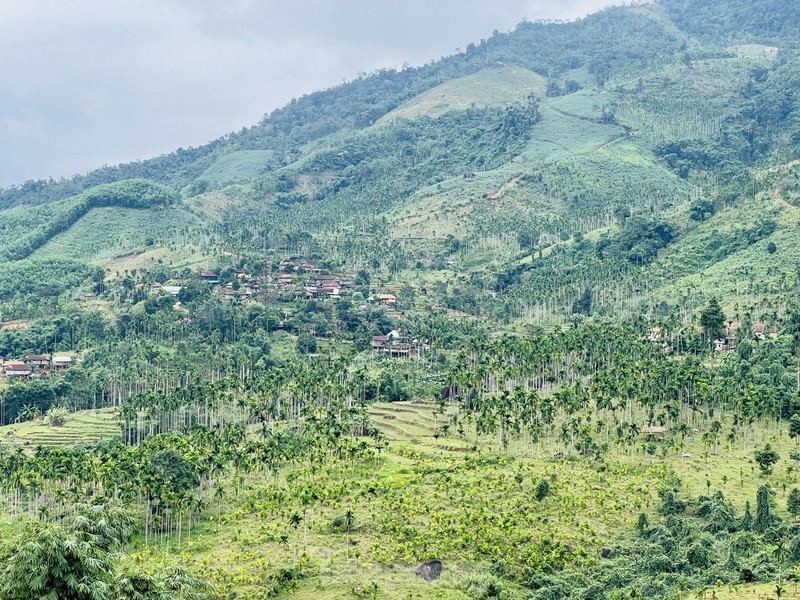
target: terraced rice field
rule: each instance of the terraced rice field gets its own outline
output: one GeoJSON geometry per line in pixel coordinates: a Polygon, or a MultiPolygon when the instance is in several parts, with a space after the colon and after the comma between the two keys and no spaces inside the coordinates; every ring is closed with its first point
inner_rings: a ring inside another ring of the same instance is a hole
{"type": "Polygon", "coordinates": [[[369,413],[374,423],[390,442],[401,442],[413,444],[419,451],[443,452],[466,452],[470,446],[468,442],[454,438],[450,418],[453,412],[447,409],[444,414],[440,414],[435,403],[427,401],[410,401],[412,402],[377,403],[369,407],[369,413]]]}
{"type": "Polygon", "coordinates": [[[40,445],[48,448],[81,446],[119,438],[121,434],[117,413],[114,409],[93,410],[81,411],[68,415],[63,426],[55,427],[48,425],[41,419],[0,427],[0,447],[11,447],[24,446],[32,449],[40,445]]]}
{"type": "MultiPolygon", "coordinates": [[[[444,414],[438,413],[438,406],[432,402],[412,401],[414,402],[379,403],[372,405],[369,410],[372,419],[389,441],[413,445],[422,451],[438,452],[442,451],[463,452],[469,448],[469,443],[454,438],[454,430],[447,431],[452,411],[446,410],[444,414]]],[[[0,447],[23,446],[34,448],[39,445],[50,448],[88,445],[117,438],[121,435],[117,412],[113,409],[100,409],[70,413],[62,427],[49,426],[41,419],[0,427],[0,447]]]]}

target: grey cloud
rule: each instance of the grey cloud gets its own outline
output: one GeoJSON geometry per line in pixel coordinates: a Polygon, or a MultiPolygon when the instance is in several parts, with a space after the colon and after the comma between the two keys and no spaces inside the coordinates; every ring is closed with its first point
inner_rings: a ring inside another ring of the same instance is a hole
{"type": "Polygon", "coordinates": [[[197,145],[257,121],[262,115],[296,97],[382,67],[421,64],[491,35],[493,29],[510,30],[523,18],[577,18],[610,3],[606,0],[413,0],[403,2],[306,0],[283,1],[273,0],[71,0],[4,0],[0,9],[0,67],[5,83],[0,99],[0,186],[35,178],[68,176],[100,165],[145,158],[182,146],[197,145]]]}

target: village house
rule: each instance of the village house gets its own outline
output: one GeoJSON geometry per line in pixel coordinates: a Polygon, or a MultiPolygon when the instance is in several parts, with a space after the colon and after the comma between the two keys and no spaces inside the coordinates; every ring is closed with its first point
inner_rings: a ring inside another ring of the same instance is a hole
{"type": "Polygon", "coordinates": [[[278,288],[279,291],[294,295],[296,296],[304,292],[303,288],[297,285],[293,284],[286,284],[278,288]]]}
{"type": "Polygon", "coordinates": [[[211,283],[219,283],[219,278],[218,274],[212,271],[208,270],[201,273],[200,278],[204,281],[211,283]]]}
{"type": "Polygon", "coordinates": [[[719,352],[728,351],[734,351],[736,348],[736,344],[738,335],[738,331],[741,325],[738,321],[733,321],[727,324],[726,329],[725,337],[718,340],[714,340],[714,349],[719,352]]]}
{"type": "Polygon", "coordinates": [[[229,283],[224,286],[215,288],[214,293],[220,298],[227,301],[246,301],[250,300],[254,297],[256,292],[251,288],[245,286],[235,290],[232,283],[229,283]]]}
{"type": "Polygon", "coordinates": [[[53,356],[52,361],[52,366],[53,370],[59,372],[68,370],[74,363],[74,359],[69,356],[53,356]]]}
{"type": "Polygon", "coordinates": [[[778,332],[777,327],[773,326],[770,326],[765,323],[755,323],[753,330],[753,334],[755,338],[762,341],[769,337],[773,339],[777,338],[778,332]]]}
{"type": "Polygon", "coordinates": [[[669,352],[670,350],[667,333],[665,329],[661,327],[651,327],[646,335],[642,336],[641,340],[659,345],[664,352],[669,352]]]}
{"type": "Polygon", "coordinates": [[[25,363],[21,361],[9,361],[4,364],[3,369],[6,376],[10,378],[15,377],[30,377],[31,373],[31,368],[25,363]]]}
{"type": "Polygon", "coordinates": [[[641,435],[646,437],[651,436],[661,439],[665,437],[667,432],[667,428],[662,426],[650,426],[648,427],[643,427],[641,430],[641,435]]]}
{"type": "Polygon", "coordinates": [[[85,301],[96,300],[98,296],[94,293],[88,292],[78,292],[73,298],[74,301],[85,301]]]}
{"type": "Polygon", "coordinates": [[[340,296],[340,289],[338,286],[334,287],[316,287],[313,286],[305,288],[307,298],[325,298],[338,299],[340,296]]]}
{"type": "Polygon", "coordinates": [[[382,305],[391,307],[397,305],[397,299],[395,295],[389,294],[381,294],[377,296],[378,302],[382,305]]]}
{"type": "Polygon", "coordinates": [[[312,285],[319,287],[340,287],[337,277],[330,275],[315,275],[312,280],[312,285]]]}
{"type": "Polygon", "coordinates": [[[50,365],[50,360],[47,356],[43,355],[34,354],[30,354],[23,357],[23,360],[25,364],[32,368],[39,369],[49,369],[50,365]]]}
{"type": "Polygon", "coordinates": [[[319,273],[322,269],[313,261],[306,260],[302,260],[293,264],[296,271],[300,271],[300,270],[311,273],[319,273]]]}
{"type": "Polygon", "coordinates": [[[380,336],[374,336],[371,341],[371,348],[373,352],[381,354],[391,354],[392,349],[396,349],[402,342],[402,337],[397,330],[393,330],[386,335],[380,336]]]}
{"type": "Polygon", "coordinates": [[[182,288],[181,286],[173,285],[163,285],[161,289],[164,292],[176,297],[179,295],[182,288]]]}
{"type": "Polygon", "coordinates": [[[389,336],[373,336],[371,342],[371,348],[373,352],[382,352],[387,345],[389,341],[389,336]]]}
{"type": "Polygon", "coordinates": [[[374,354],[383,355],[392,358],[403,358],[415,355],[419,355],[423,352],[429,349],[428,345],[415,339],[409,342],[405,341],[401,335],[397,330],[393,330],[384,336],[374,336],[371,340],[371,349],[374,354]]]}
{"type": "Polygon", "coordinates": [[[297,287],[294,282],[294,275],[285,274],[277,278],[276,282],[276,286],[279,291],[296,291],[297,287]]]}
{"type": "Polygon", "coordinates": [[[309,260],[300,259],[296,260],[285,260],[280,262],[279,265],[280,270],[285,271],[289,271],[313,273],[318,273],[322,271],[316,262],[309,260]]]}
{"type": "Polygon", "coordinates": [[[336,276],[330,275],[317,275],[312,278],[310,286],[306,287],[307,298],[330,298],[339,299],[341,287],[336,276]]]}

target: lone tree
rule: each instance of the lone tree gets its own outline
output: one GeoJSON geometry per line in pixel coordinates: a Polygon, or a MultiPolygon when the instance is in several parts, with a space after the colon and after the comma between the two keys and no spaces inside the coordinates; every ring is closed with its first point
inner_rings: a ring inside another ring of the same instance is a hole
{"type": "Polygon", "coordinates": [[[590,315],[592,310],[593,298],[592,289],[586,288],[579,298],[574,301],[572,307],[572,313],[577,314],[590,315]]]}
{"type": "Polygon", "coordinates": [[[709,342],[723,338],[725,333],[725,316],[716,298],[712,298],[700,314],[700,323],[704,335],[709,342]]]}
{"type": "Polygon", "coordinates": [[[790,438],[795,439],[796,442],[800,443],[800,414],[796,413],[790,418],[789,425],[789,434],[790,438]]]}
{"type": "Polygon", "coordinates": [[[316,338],[315,338],[309,334],[303,334],[298,337],[296,345],[296,350],[298,354],[313,354],[317,352],[318,348],[316,338]]]}
{"type": "Polygon", "coordinates": [[[771,474],[774,466],[780,459],[779,455],[768,442],[762,449],[755,451],[755,459],[763,475],[767,475],[771,474]]]}
{"type": "Polygon", "coordinates": [[[787,510],[792,517],[797,520],[800,515],[800,488],[796,487],[791,490],[787,500],[787,510]]]}
{"type": "Polygon", "coordinates": [[[771,491],[766,485],[762,485],[757,489],[756,504],[756,516],[753,525],[756,531],[763,533],[773,525],[773,517],[771,511],[770,501],[771,491]]]}
{"type": "Polygon", "coordinates": [[[540,502],[544,500],[551,492],[551,488],[550,483],[545,478],[539,481],[534,490],[534,496],[536,500],[540,502]]]}

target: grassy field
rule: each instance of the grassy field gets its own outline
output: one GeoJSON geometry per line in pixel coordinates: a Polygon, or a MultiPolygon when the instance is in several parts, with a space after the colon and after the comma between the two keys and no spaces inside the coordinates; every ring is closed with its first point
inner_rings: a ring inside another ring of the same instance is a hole
{"type": "Polygon", "coordinates": [[[274,153],[268,150],[249,150],[247,151],[236,151],[221,157],[203,172],[198,181],[206,182],[214,186],[218,186],[246,180],[259,175],[267,169],[274,153]]]}
{"type": "Polygon", "coordinates": [[[106,259],[133,251],[142,251],[150,244],[169,243],[177,230],[198,222],[195,216],[180,208],[170,208],[158,211],[110,207],[94,209],[65,232],[54,237],[33,254],[37,258],[47,258],[68,256],[80,259],[106,259]]]}
{"type": "Polygon", "coordinates": [[[757,59],[764,59],[772,61],[777,59],[779,48],[773,46],[769,46],[758,44],[745,44],[743,45],[732,46],[729,50],[733,52],[740,58],[757,59]]]}
{"type": "Polygon", "coordinates": [[[590,88],[566,95],[547,99],[546,104],[549,107],[566,114],[589,120],[598,120],[602,117],[603,110],[609,107],[618,99],[616,94],[605,91],[601,92],[594,88],[590,88]]]}
{"type": "MultiPolygon", "coordinates": [[[[508,539],[517,540],[519,549],[541,537],[577,544],[586,542],[596,547],[607,534],[625,527],[630,519],[629,506],[646,504],[648,493],[627,484],[608,498],[600,491],[609,484],[611,474],[598,471],[582,461],[556,464],[546,459],[529,459],[521,455],[498,456],[489,446],[479,451],[472,442],[441,434],[450,419],[435,412],[433,403],[377,404],[370,409],[375,422],[391,441],[379,460],[380,469],[363,468],[346,473],[333,466],[314,478],[322,499],[304,513],[304,524],[295,529],[287,525],[285,509],[273,509],[268,502],[270,493],[287,485],[284,474],[269,482],[253,481],[233,498],[226,500],[220,514],[211,506],[205,519],[182,548],[156,549],[140,547],[131,552],[134,561],[176,560],[227,589],[246,590],[243,598],[258,598],[260,586],[281,565],[300,563],[305,574],[290,595],[299,598],[469,598],[468,585],[488,567],[475,556],[462,528],[487,528],[487,544],[508,550],[508,539]],[[445,576],[438,582],[427,584],[413,574],[421,555],[444,560],[445,576]],[[546,476],[558,492],[541,504],[531,499],[533,483],[546,476]],[[349,534],[332,528],[331,523],[349,508],[355,512],[355,524],[349,534]],[[574,516],[582,511],[592,515],[591,522],[579,523],[574,516]],[[534,510],[523,510],[532,502],[539,506],[534,510]],[[397,535],[398,526],[406,533],[397,535]]],[[[621,472],[656,478],[663,469],[657,465],[640,467],[624,464],[621,472]]]]}
{"type": "Polygon", "coordinates": [[[154,248],[143,252],[131,252],[104,259],[96,260],[96,263],[105,268],[111,278],[124,275],[125,271],[152,268],[161,262],[169,264],[176,268],[186,267],[197,270],[203,270],[217,259],[204,251],[198,246],[188,246],[178,246],[154,248]]]}
{"type": "Polygon", "coordinates": [[[668,250],[664,258],[654,267],[657,277],[671,281],[659,292],[668,298],[676,298],[684,290],[700,286],[714,290],[718,296],[730,299],[729,305],[750,306],[784,288],[795,273],[795,266],[800,260],[800,250],[794,242],[800,230],[800,209],[777,197],[773,189],[758,194],[757,198],[726,208],[724,213],[692,229],[676,244],[668,250]],[[773,221],[776,227],[773,232],[748,243],[747,236],[758,222],[773,221]],[[777,250],[771,254],[768,250],[770,242],[775,244],[777,250]]]}
{"type": "Polygon", "coordinates": [[[465,110],[473,106],[480,108],[503,106],[523,102],[528,94],[540,97],[545,96],[546,82],[542,76],[517,66],[505,66],[497,68],[485,69],[471,75],[451,80],[423,93],[381,118],[376,124],[382,124],[401,118],[412,119],[424,116],[435,118],[453,110],[465,110]]]}

